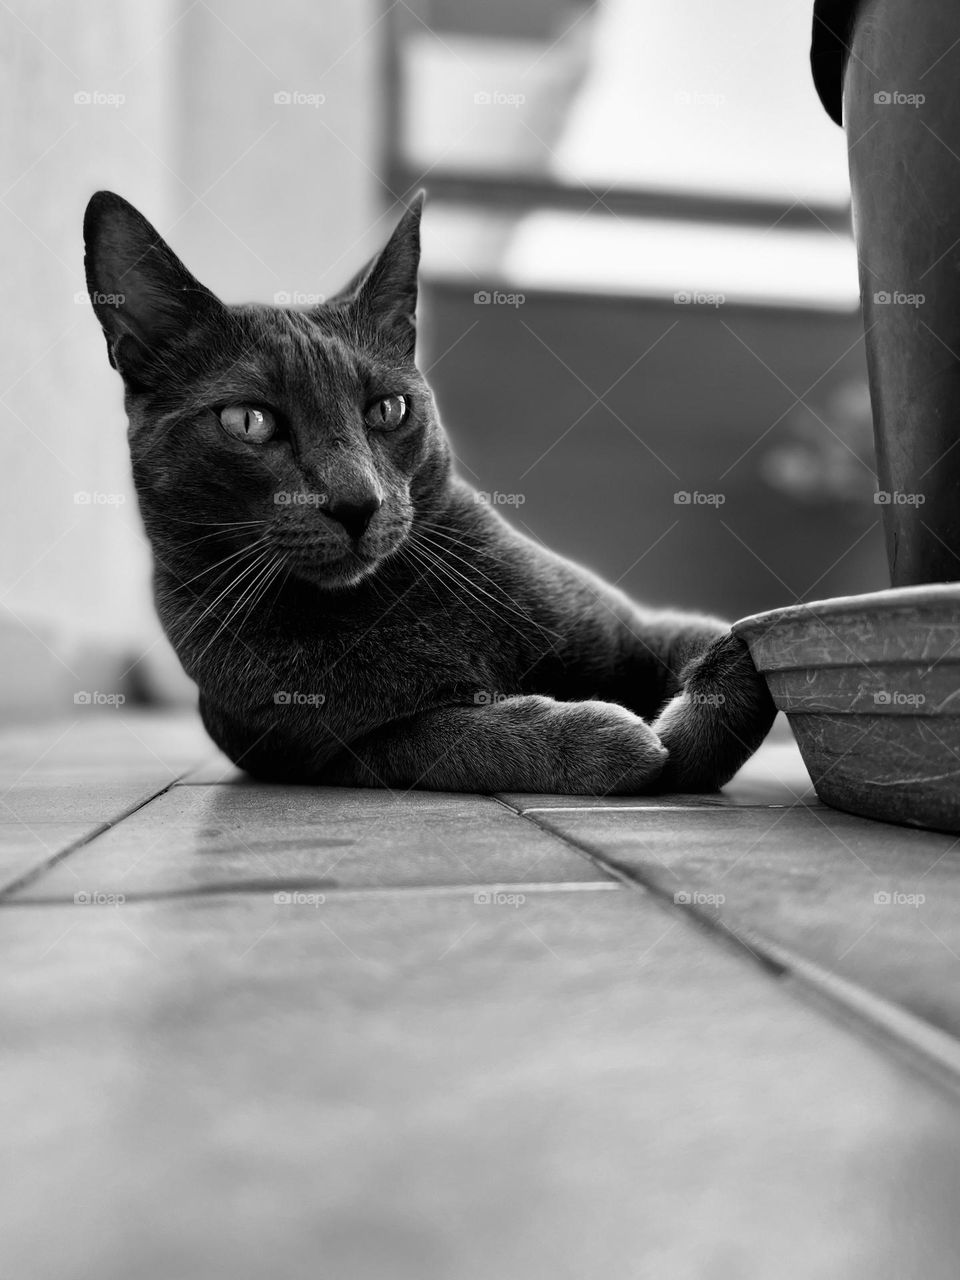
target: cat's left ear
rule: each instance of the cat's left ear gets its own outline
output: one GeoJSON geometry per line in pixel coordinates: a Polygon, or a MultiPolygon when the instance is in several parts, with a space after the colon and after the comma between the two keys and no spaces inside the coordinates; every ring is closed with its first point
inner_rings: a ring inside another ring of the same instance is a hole
{"type": "Polygon", "coordinates": [[[396,227],[387,244],[368,269],[353,296],[352,306],[365,321],[387,336],[391,342],[400,348],[405,358],[413,359],[416,339],[415,315],[418,295],[418,272],[420,256],[420,223],[425,192],[419,191],[396,227]]]}

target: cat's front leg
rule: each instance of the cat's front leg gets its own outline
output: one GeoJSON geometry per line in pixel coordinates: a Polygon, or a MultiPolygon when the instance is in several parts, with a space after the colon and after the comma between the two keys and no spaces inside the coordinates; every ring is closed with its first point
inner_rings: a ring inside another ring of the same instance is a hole
{"type": "Polygon", "coordinates": [[[317,782],[339,785],[378,786],[478,792],[511,791],[576,794],[633,794],[650,787],[663,767],[666,754],[652,729],[641,718],[615,704],[598,701],[562,702],[543,696],[512,696],[487,705],[459,705],[436,708],[386,726],[352,743],[324,768],[317,782]]]}
{"type": "Polygon", "coordinates": [[[670,755],[654,786],[656,791],[707,792],[724,785],[759,746],[770,729],[776,710],[762,675],[757,672],[745,643],[730,632],[714,641],[703,654],[690,662],[680,675],[682,690],[665,705],[652,726],[670,755]]]}

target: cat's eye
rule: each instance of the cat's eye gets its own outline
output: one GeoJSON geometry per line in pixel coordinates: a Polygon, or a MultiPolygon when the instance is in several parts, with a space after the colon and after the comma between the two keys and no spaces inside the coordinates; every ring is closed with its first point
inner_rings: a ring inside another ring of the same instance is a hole
{"type": "Polygon", "coordinates": [[[368,426],[377,429],[389,431],[401,425],[408,413],[408,407],[406,399],[403,395],[390,395],[376,400],[367,409],[364,420],[368,426]]]}
{"type": "Polygon", "coordinates": [[[222,426],[231,436],[257,444],[266,443],[276,432],[276,421],[269,409],[246,404],[228,405],[220,411],[219,417],[222,426]]]}

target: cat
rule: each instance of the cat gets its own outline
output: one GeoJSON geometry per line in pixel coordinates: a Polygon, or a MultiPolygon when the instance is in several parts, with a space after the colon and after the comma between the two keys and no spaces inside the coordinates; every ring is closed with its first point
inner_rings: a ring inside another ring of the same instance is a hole
{"type": "Polygon", "coordinates": [[[287,782],[479,792],[611,794],[715,790],[729,779],[765,737],[775,712],[764,682],[727,624],[711,616],[642,608],[592,574],[524,537],[457,475],[430,388],[414,362],[422,192],[401,218],[384,249],[335,296],[310,309],[224,304],[193,277],[151,225],[124,198],[101,190],[90,199],[84,222],[86,284],[114,366],[123,379],[135,489],[153,556],[155,602],[163,628],[199,692],[199,711],[212,741],[252,777],[287,782]]]}

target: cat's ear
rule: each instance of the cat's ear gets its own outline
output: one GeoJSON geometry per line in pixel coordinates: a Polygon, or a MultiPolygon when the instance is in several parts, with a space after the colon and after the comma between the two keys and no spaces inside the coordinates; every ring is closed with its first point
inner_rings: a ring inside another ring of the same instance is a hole
{"type": "Polygon", "coordinates": [[[84,219],[85,267],[88,294],[107,341],[111,364],[136,386],[152,366],[162,365],[163,350],[176,338],[189,332],[195,325],[224,308],[217,298],[191,275],[155,229],[131,204],[112,192],[99,191],[89,200],[84,219]]]}
{"type": "Polygon", "coordinates": [[[418,272],[420,256],[420,226],[424,192],[420,190],[397,225],[387,244],[354,287],[352,305],[364,321],[386,335],[392,343],[400,348],[406,358],[413,359],[416,339],[415,316],[418,292],[418,272]]]}

